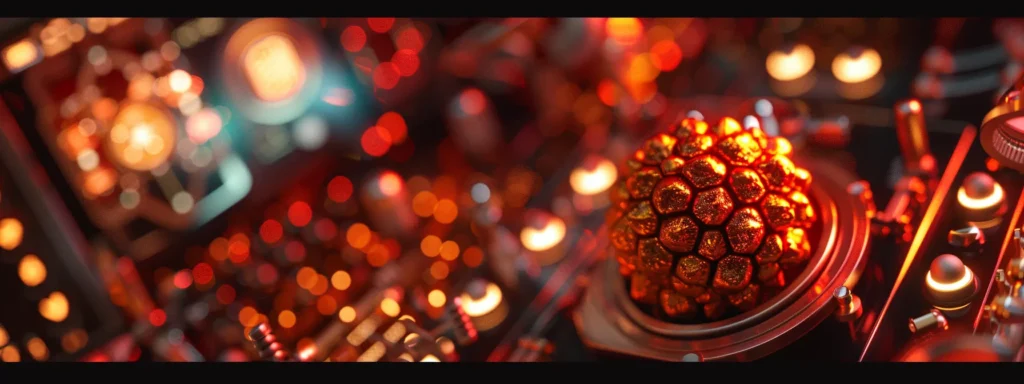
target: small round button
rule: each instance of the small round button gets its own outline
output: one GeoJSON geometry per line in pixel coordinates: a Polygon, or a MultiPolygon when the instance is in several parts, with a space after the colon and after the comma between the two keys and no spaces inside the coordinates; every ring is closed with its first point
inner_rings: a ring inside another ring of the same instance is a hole
{"type": "Polygon", "coordinates": [[[1006,210],[1005,193],[1001,185],[988,174],[981,172],[977,172],[967,175],[958,191],[957,199],[961,207],[964,218],[972,224],[981,228],[989,228],[999,224],[1001,217],[1006,210]]]}
{"type": "Polygon", "coordinates": [[[955,317],[965,312],[969,307],[974,296],[978,290],[977,278],[973,273],[957,256],[950,254],[943,254],[934,259],[926,276],[926,291],[928,300],[938,309],[945,312],[947,316],[955,317]]]}

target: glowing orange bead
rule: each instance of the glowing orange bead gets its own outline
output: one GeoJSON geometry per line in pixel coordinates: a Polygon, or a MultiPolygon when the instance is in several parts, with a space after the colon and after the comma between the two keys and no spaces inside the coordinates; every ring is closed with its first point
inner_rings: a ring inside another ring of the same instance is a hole
{"type": "Polygon", "coordinates": [[[687,119],[664,132],[655,134],[627,159],[618,184],[610,190],[611,204],[607,214],[609,239],[621,274],[627,279],[630,297],[637,302],[654,306],[653,314],[668,320],[680,319],[710,321],[751,310],[778,292],[791,272],[796,275],[812,253],[808,234],[816,219],[814,205],[808,197],[812,175],[806,170],[798,167],[788,158],[793,149],[786,139],[769,137],[758,128],[745,129],[733,118],[710,125],[697,119],[687,119]]]}

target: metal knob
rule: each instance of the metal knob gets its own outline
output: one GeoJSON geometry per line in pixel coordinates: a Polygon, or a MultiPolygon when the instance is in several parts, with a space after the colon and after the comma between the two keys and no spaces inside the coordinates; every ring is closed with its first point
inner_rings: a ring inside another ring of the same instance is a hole
{"type": "Polygon", "coordinates": [[[860,298],[853,294],[851,290],[845,286],[839,286],[833,293],[833,298],[837,303],[839,308],[837,309],[836,316],[839,321],[853,321],[860,317],[863,309],[860,298]]]}

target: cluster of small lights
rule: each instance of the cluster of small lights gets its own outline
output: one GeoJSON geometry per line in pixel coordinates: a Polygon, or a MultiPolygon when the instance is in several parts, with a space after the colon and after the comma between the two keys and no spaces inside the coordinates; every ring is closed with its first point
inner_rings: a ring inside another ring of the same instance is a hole
{"type": "MultiPolygon", "coordinates": [[[[70,315],[70,304],[66,295],[60,291],[47,288],[47,282],[52,281],[46,265],[40,257],[35,254],[26,252],[23,241],[25,234],[25,228],[21,221],[12,217],[0,218],[0,247],[7,255],[18,255],[16,270],[20,282],[28,289],[41,289],[51,292],[40,299],[37,306],[39,315],[50,323],[64,323],[70,315]]],[[[12,341],[7,329],[0,323],[0,362],[17,362],[26,358],[12,341]]],[[[24,347],[28,357],[36,361],[44,361],[50,358],[50,348],[41,338],[26,334],[24,347]]],[[[84,346],[87,335],[82,329],[70,328],[62,337],[62,346],[65,352],[73,353],[84,346]]]]}
{"type": "Polygon", "coordinates": [[[364,75],[368,76],[376,89],[388,90],[396,88],[402,78],[412,76],[420,69],[420,53],[430,38],[430,30],[424,24],[406,19],[386,18],[367,18],[364,23],[357,23],[347,26],[340,35],[341,46],[351,55],[356,67],[364,70],[364,75]],[[388,34],[394,45],[394,53],[386,60],[380,58],[373,46],[374,34],[388,34]]]}
{"type": "MultiPolygon", "coordinates": [[[[128,83],[126,91],[127,100],[120,102],[104,96],[96,85],[90,85],[64,100],[61,107],[62,116],[69,119],[57,136],[58,145],[68,157],[77,164],[82,174],[82,190],[85,197],[93,199],[111,194],[120,184],[121,192],[118,199],[124,208],[133,209],[141,202],[140,183],[134,174],[119,174],[114,164],[134,171],[152,171],[156,174],[172,175],[161,168],[176,151],[191,162],[183,164],[188,171],[208,166],[213,159],[211,150],[202,145],[219,134],[224,123],[223,112],[216,108],[204,107],[200,95],[204,88],[202,79],[181,69],[167,70],[180,54],[180,48],[174,42],[166,42],[159,49],[147,52],[137,61],[109,52],[103,46],[93,46],[88,53],[88,60],[97,73],[109,72],[113,68],[119,69],[128,83]],[[188,142],[178,142],[178,121],[168,108],[176,109],[186,120],[184,126],[188,138],[188,142]]],[[[191,212],[195,202],[194,197],[181,187],[172,191],[165,191],[174,211],[181,213],[191,212]]],[[[180,183],[161,183],[161,186],[172,186],[180,183]]]]}
{"type": "Polygon", "coordinates": [[[43,57],[50,57],[66,51],[74,44],[83,40],[87,32],[97,34],[103,33],[107,29],[123,22],[127,18],[92,18],[78,19],[74,21],[64,18],[56,18],[51,20],[39,30],[38,36],[31,36],[18,41],[0,51],[4,64],[11,73],[18,73],[42,61],[43,57]]]}
{"type": "Polygon", "coordinates": [[[404,118],[398,112],[386,112],[378,118],[376,124],[368,128],[362,135],[360,141],[361,146],[364,152],[369,155],[375,157],[379,157],[383,156],[390,150],[393,145],[397,145],[403,143],[407,137],[407,126],[404,118]]]}
{"type": "Polygon", "coordinates": [[[175,41],[183,48],[190,48],[218,34],[224,29],[226,22],[223,18],[198,18],[184,23],[175,29],[172,33],[175,41]]]}
{"type": "MultiPolygon", "coordinates": [[[[777,81],[787,83],[786,93],[799,94],[807,91],[813,83],[814,78],[812,72],[815,66],[815,52],[810,46],[801,43],[793,45],[785,49],[772,51],[767,57],[765,66],[769,75],[777,81]]],[[[877,91],[880,85],[866,84],[871,80],[876,78],[881,70],[882,62],[880,54],[875,49],[856,47],[852,47],[846,51],[839,53],[831,62],[831,73],[841,84],[858,85],[868,85],[870,92],[865,92],[869,95],[877,91]]],[[[854,93],[847,92],[844,96],[852,98],[857,98],[854,93]]]]}

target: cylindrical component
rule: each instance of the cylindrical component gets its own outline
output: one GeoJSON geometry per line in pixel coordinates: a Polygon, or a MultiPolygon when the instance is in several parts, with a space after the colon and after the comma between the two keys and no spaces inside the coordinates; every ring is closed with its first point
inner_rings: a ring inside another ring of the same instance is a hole
{"type": "Polygon", "coordinates": [[[972,225],[968,227],[949,231],[948,236],[948,240],[949,244],[958,247],[970,247],[976,244],[984,244],[984,235],[980,228],[972,225]]]}
{"type": "Polygon", "coordinates": [[[934,327],[940,330],[948,330],[948,322],[944,315],[938,309],[932,309],[926,314],[919,317],[910,319],[909,326],[910,331],[915,333],[934,327]]]}
{"type": "Polygon", "coordinates": [[[478,333],[470,318],[462,308],[461,297],[454,297],[446,308],[446,315],[451,323],[453,339],[459,344],[464,346],[472,343],[477,339],[478,333]]]}
{"type": "Polygon", "coordinates": [[[926,290],[929,301],[938,309],[943,311],[947,316],[955,317],[961,314],[965,313],[978,289],[977,278],[970,269],[957,256],[950,254],[943,254],[934,259],[926,276],[926,290]]]}
{"type": "MultiPolygon", "coordinates": [[[[921,104],[917,99],[909,99],[897,103],[895,107],[895,121],[898,139],[903,157],[904,163],[908,170],[930,170],[922,168],[922,160],[931,156],[926,124],[921,104]]],[[[930,168],[934,169],[934,163],[932,159],[930,168]]]]}
{"type": "Polygon", "coordinates": [[[836,313],[837,319],[841,321],[849,321],[856,320],[861,314],[863,309],[860,298],[853,294],[853,293],[847,286],[840,286],[834,290],[833,297],[838,306],[836,313]]]}

